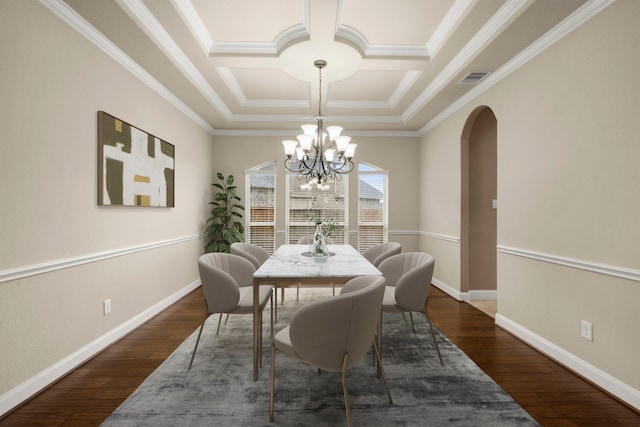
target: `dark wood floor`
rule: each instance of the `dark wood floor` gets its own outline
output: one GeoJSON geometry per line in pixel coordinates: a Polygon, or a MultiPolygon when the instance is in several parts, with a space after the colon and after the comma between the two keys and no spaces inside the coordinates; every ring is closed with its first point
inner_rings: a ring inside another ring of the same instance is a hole
{"type": "MultiPolygon", "coordinates": [[[[640,426],[640,414],[617,401],[494,325],[493,319],[470,305],[458,302],[434,287],[430,304],[430,313],[433,323],[456,344],[543,426],[640,426]]],[[[202,314],[202,293],[199,288],[129,335],[77,369],[37,396],[0,419],[0,426],[97,426],[122,402],[129,396],[146,377],[170,355],[181,342],[199,326],[202,314]]]]}

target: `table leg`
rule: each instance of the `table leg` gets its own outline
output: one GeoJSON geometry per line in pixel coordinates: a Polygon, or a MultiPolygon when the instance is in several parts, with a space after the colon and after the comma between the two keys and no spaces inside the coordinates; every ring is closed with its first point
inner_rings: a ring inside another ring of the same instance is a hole
{"type": "Polygon", "coordinates": [[[259,295],[259,284],[254,279],[253,288],[253,377],[254,381],[258,381],[258,359],[259,335],[260,325],[258,324],[259,320],[259,307],[258,303],[259,295]]]}

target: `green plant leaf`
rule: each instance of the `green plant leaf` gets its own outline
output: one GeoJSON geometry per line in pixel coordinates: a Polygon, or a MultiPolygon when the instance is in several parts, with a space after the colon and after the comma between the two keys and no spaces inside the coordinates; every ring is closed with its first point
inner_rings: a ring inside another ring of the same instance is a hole
{"type": "Polygon", "coordinates": [[[245,228],[242,222],[234,220],[242,218],[242,214],[240,212],[246,209],[241,203],[241,198],[236,195],[237,187],[233,185],[234,179],[233,174],[226,177],[219,171],[216,175],[220,183],[214,183],[211,185],[216,189],[213,200],[208,204],[212,206],[209,217],[206,222],[206,226],[203,235],[210,239],[205,246],[205,252],[229,252],[231,243],[243,241],[245,228]]]}

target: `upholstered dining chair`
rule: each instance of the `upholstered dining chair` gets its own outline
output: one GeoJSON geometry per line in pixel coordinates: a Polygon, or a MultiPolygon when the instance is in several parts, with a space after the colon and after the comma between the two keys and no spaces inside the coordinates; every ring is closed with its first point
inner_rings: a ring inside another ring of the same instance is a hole
{"type": "Polygon", "coordinates": [[[259,246],[254,244],[243,242],[235,242],[231,244],[230,249],[231,253],[237,255],[241,256],[251,261],[255,268],[258,269],[270,256],[266,250],[259,246]]]}
{"type": "Polygon", "coordinates": [[[400,243],[396,242],[388,242],[384,243],[381,243],[373,246],[364,251],[363,256],[376,267],[385,259],[393,255],[400,254],[402,248],[400,243]]]}
{"type": "Polygon", "coordinates": [[[443,363],[437,340],[428,313],[429,291],[434,270],[435,260],[432,255],[421,252],[409,252],[391,256],[380,263],[377,267],[386,280],[385,290],[377,336],[378,340],[378,347],[382,353],[382,314],[387,313],[403,313],[408,312],[410,316],[413,332],[416,333],[412,312],[419,312],[423,314],[429,324],[429,328],[442,366],[443,363]]]}
{"type": "MultiPolygon", "coordinates": [[[[271,256],[264,248],[254,244],[243,242],[233,242],[230,247],[230,251],[231,253],[247,259],[252,262],[256,270],[271,256]]],[[[277,321],[277,290],[280,285],[276,283],[273,285],[275,292],[274,299],[275,303],[274,314],[274,320],[277,321]]]]}
{"type": "Polygon", "coordinates": [[[351,414],[346,375],[347,370],[361,360],[373,345],[390,404],[393,402],[375,340],[376,327],[378,320],[386,282],[382,276],[361,276],[348,281],[343,287],[340,295],[314,301],[300,307],[293,317],[289,326],[277,333],[273,338],[271,348],[270,415],[270,421],[274,418],[275,360],[277,352],[319,369],[341,374],[347,421],[351,427],[351,414]]]}
{"type": "MultiPolygon", "coordinates": [[[[198,261],[199,270],[204,296],[205,311],[188,369],[191,369],[206,320],[213,314],[218,313],[241,314],[253,315],[253,275],[255,268],[251,262],[244,258],[237,255],[225,253],[208,253],[201,256],[198,261]]],[[[259,340],[258,349],[260,356],[262,352],[262,321],[263,311],[267,303],[271,300],[271,335],[273,335],[273,291],[271,286],[260,286],[258,299],[259,315],[259,340]]],[[[219,319],[216,335],[219,333],[220,323],[219,319]]]]}
{"type": "MultiPolygon", "coordinates": [[[[309,244],[313,243],[314,239],[314,235],[308,235],[302,237],[298,240],[297,244],[309,244]]],[[[328,244],[334,244],[334,241],[329,237],[325,236],[325,243],[328,244]]]]}
{"type": "MultiPolygon", "coordinates": [[[[314,239],[314,235],[309,235],[301,237],[298,241],[297,244],[301,245],[305,245],[313,243],[314,239]]],[[[284,302],[284,292],[285,286],[283,283],[281,294],[281,306],[284,302]]],[[[329,237],[325,237],[325,244],[335,244],[333,240],[329,237]]],[[[300,284],[298,282],[296,292],[296,301],[299,301],[299,296],[300,284]]],[[[335,296],[335,286],[333,283],[329,283],[332,288],[333,293],[335,296]]]]}

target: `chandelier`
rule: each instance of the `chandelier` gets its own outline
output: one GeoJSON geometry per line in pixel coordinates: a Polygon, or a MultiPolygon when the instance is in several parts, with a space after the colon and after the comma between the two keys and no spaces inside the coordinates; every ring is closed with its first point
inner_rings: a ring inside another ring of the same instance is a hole
{"type": "Polygon", "coordinates": [[[286,157],[284,164],[286,169],[297,174],[298,179],[304,179],[309,184],[316,183],[320,189],[329,179],[340,180],[342,174],[346,174],[352,171],[354,167],[352,160],[357,144],[350,143],[351,137],[340,135],[343,127],[337,126],[327,126],[325,132],[324,121],[328,118],[322,114],[322,70],[328,63],[324,60],[315,60],[314,65],[319,71],[319,91],[318,114],[314,118],[317,124],[309,124],[301,126],[303,134],[297,136],[297,140],[282,140],[286,157]],[[329,142],[325,141],[328,135],[329,142]]]}

